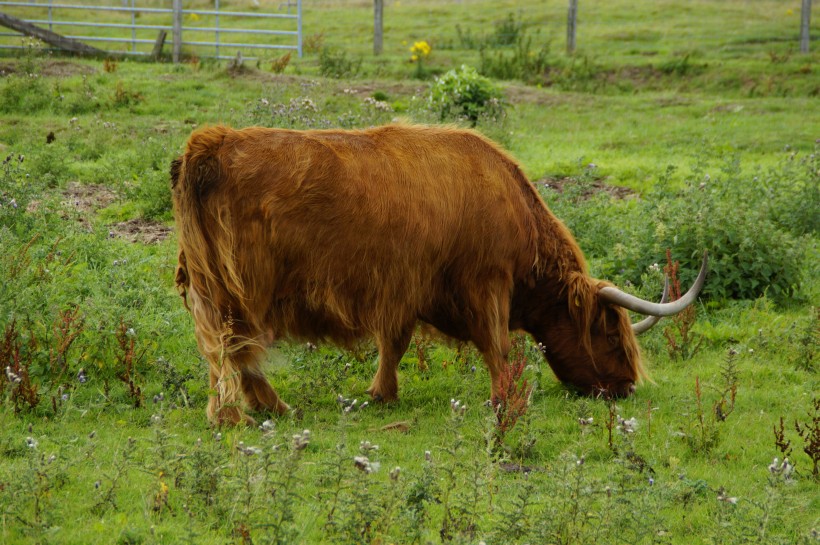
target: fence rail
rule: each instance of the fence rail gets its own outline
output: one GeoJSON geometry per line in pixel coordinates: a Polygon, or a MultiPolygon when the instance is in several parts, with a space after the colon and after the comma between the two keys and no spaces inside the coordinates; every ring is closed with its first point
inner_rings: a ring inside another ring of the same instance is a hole
{"type": "MultiPolygon", "coordinates": [[[[66,37],[85,42],[100,42],[125,45],[124,49],[110,48],[110,52],[137,55],[152,55],[151,49],[139,46],[156,44],[157,36],[151,37],[146,33],[155,31],[171,33],[174,60],[177,61],[181,50],[197,56],[224,59],[233,58],[236,50],[292,50],[302,57],[302,1],[288,2],[288,13],[274,13],[220,10],[220,0],[214,0],[214,9],[184,9],[180,1],[174,0],[171,8],[139,6],[137,0],[125,0],[122,5],[104,5],[25,1],[0,1],[0,9],[11,6],[26,15],[19,16],[28,23],[46,26],[52,31],[58,26],[84,30],[84,34],[65,34],[66,37]],[[94,13],[107,12],[130,18],[122,22],[94,22],[94,13]],[[222,41],[224,34],[235,36],[241,35],[240,40],[222,41]],[[283,28],[259,27],[274,21],[283,28]],[[150,22],[137,22],[138,18],[149,18],[150,22]],[[295,5],[296,13],[291,15],[290,8],[295,5]],[[193,20],[203,25],[190,24],[193,20]],[[182,24],[182,20],[188,20],[189,24],[182,24]],[[130,36],[123,32],[130,29],[130,36]],[[226,49],[232,49],[227,55],[226,49]],[[69,19],[71,13],[76,15],[69,19]]],[[[0,42],[0,48],[20,49],[25,46],[0,42]]],[[[14,37],[22,34],[3,32],[0,37],[14,37]]],[[[256,55],[246,55],[242,57],[253,59],[256,55]]]]}

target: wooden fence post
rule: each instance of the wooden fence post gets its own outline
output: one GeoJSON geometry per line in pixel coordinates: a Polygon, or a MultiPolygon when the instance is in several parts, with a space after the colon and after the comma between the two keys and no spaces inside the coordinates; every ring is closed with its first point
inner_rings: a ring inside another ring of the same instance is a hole
{"type": "Polygon", "coordinates": [[[182,0],[173,0],[173,46],[172,59],[173,63],[179,63],[182,43],[182,0]]]}
{"type": "Polygon", "coordinates": [[[568,16],[567,21],[567,38],[566,49],[568,54],[574,53],[576,46],[576,34],[577,10],[578,0],[569,0],[568,16]]]}
{"type": "Polygon", "coordinates": [[[810,16],[812,0],[802,0],[801,11],[801,20],[800,43],[800,51],[805,54],[809,53],[810,43],[810,16]]]}
{"type": "Polygon", "coordinates": [[[374,0],[374,55],[380,55],[383,50],[383,0],[374,0]]]}

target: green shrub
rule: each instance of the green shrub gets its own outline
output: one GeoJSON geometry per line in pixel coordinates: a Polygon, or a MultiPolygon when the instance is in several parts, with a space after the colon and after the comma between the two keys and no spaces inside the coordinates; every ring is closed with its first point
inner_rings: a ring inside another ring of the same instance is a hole
{"type": "Polygon", "coordinates": [[[460,69],[451,70],[435,80],[431,87],[428,102],[432,110],[437,113],[440,121],[453,120],[468,120],[474,127],[482,116],[496,119],[504,115],[504,109],[501,91],[487,78],[480,75],[473,67],[462,65],[460,69]]]}
{"type": "Polygon", "coordinates": [[[778,301],[803,295],[804,280],[817,252],[814,234],[817,229],[817,183],[816,154],[801,161],[791,158],[765,174],[744,172],[737,161],[730,159],[716,165],[708,158],[694,168],[681,189],[674,189],[670,180],[673,169],[660,176],[655,190],[642,199],[619,200],[593,186],[595,170],[589,169],[571,184],[564,184],[564,193],[545,192],[549,205],[576,236],[598,275],[618,281],[639,282],[641,273],[653,262],[661,262],[667,247],[681,263],[681,282],[686,286],[694,280],[704,249],[710,253],[709,275],[703,294],[723,299],[755,299],[766,294],[778,301]],[[719,171],[712,177],[706,169],[719,171]]]}

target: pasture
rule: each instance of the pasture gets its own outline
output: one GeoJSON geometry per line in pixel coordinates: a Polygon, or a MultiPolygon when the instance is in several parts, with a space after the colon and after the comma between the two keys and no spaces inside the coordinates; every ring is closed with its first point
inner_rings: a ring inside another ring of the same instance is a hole
{"type": "Polygon", "coordinates": [[[0,543],[495,543],[817,543],[820,535],[820,384],[818,380],[820,152],[818,53],[797,53],[799,2],[581,2],[578,52],[570,58],[563,51],[564,2],[388,2],[384,56],[371,56],[371,2],[319,2],[305,11],[306,55],[301,59],[264,58],[236,68],[203,57],[176,64],[58,57],[34,43],[0,61],[0,364],[0,543]],[[479,67],[502,96],[497,109],[481,109],[474,124],[515,156],[552,210],[574,233],[595,275],[651,300],[660,297],[667,248],[679,262],[682,288],[692,282],[703,249],[711,254],[711,274],[693,315],[663,321],[639,339],[651,378],[634,395],[614,401],[581,397],[560,385],[530,339],[518,339],[511,360],[524,370],[510,401],[531,386],[524,413],[502,422],[489,405],[489,374],[475,349],[416,335],[400,366],[400,400],[394,404],[364,403],[377,361],[373,345],[345,352],[329,345],[281,344],[271,351],[266,373],[293,412],[278,419],[256,413],[258,426],[215,429],[206,421],[207,366],[197,351],[192,321],[174,287],[176,247],[167,169],[194,127],[216,123],[302,128],[365,127],[393,121],[471,123],[429,99],[437,77],[464,64],[479,67]],[[410,61],[410,48],[422,39],[432,47],[420,64],[410,61]]]}

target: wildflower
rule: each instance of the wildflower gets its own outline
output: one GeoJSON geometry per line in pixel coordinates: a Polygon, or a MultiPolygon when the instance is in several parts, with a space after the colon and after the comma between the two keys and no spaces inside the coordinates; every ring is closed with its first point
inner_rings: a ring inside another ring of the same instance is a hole
{"type": "Polygon", "coordinates": [[[159,424],[162,420],[162,416],[157,414],[152,414],[150,419],[152,424],[159,424]]]}
{"type": "Polygon", "coordinates": [[[720,501],[731,504],[737,504],[739,498],[735,497],[731,497],[727,495],[723,487],[722,487],[717,490],[718,493],[717,500],[720,501]]]}
{"type": "Polygon", "coordinates": [[[88,379],[85,371],[84,368],[81,368],[78,373],[77,376],[77,380],[82,384],[86,383],[88,379]]]}
{"type": "Polygon", "coordinates": [[[367,474],[377,471],[379,467],[379,462],[371,462],[368,457],[364,456],[355,456],[353,460],[354,462],[354,466],[361,471],[367,474]]]}
{"type": "Polygon", "coordinates": [[[38,441],[32,437],[31,438],[30,436],[26,438],[26,444],[28,448],[32,449],[36,449],[38,445],[38,441]]]}
{"type": "Polygon", "coordinates": [[[237,450],[248,456],[252,456],[262,454],[262,449],[254,446],[245,446],[244,442],[240,441],[237,446],[237,450]]]}
{"type": "Polygon", "coordinates": [[[618,426],[615,428],[619,431],[626,434],[630,434],[634,432],[638,425],[637,420],[633,417],[627,420],[621,418],[619,414],[617,417],[618,426]]]}
{"type": "Polygon", "coordinates": [[[263,422],[259,427],[260,430],[264,432],[269,432],[273,431],[275,427],[275,423],[272,420],[268,419],[263,422]]]}
{"type": "Polygon", "coordinates": [[[413,46],[410,49],[412,55],[411,59],[416,60],[422,58],[426,58],[430,53],[432,49],[430,45],[425,41],[421,41],[419,42],[415,42],[413,46]]]}
{"type": "Polygon", "coordinates": [[[363,452],[368,452],[372,450],[378,450],[380,446],[371,444],[369,441],[361,441],[360,444],[360,450],[363,452]]]}
{"type": "Polygon", "coordinates": [[[160,392],[160,393],[155,395],[153,398],[153,403],[158,403],[164,400],[164,393],[160,392]]]}
{"type": "Polygon", "coordinates": [[[431,462],[432,460],[431,452],[428,449],[424,454],[425,459],[427,462],[431,462]]]}
{"type": "Polygon", "coordinates": [[[21,377],[12,371],[10,366],[6,366],[6,372],[7,378],[9,382],[14,384],[18,384],[22,381],[21,377]]]}
{"type": "Polygon", "coordinates": [[[390,471],[389,476],[392,481],[397,481],[399,477],[401,469],[398,465],[392,470],[390,471]]]}
{"type": "Polygon", "coordinates": [[[786,482],[791,480],[794,470],[794,466],[790,464],[788,458],[784,458],[783,462],[779,462],[779,460],[776,456],[768,467],[769,472],[773,477],[781,479],[786,482]]]}
{"type": "Polygon", "coordinates": [[[579,424],[583,427],[588,426],[593,424],[594,417],[590,417],[588,418],[579,418],[579,424]]]}
{"type": "Polygon", "coordinates": [[[304,429],[301,434],[297,434],[293,436],[293,446],[294,450],[299,451],[303,450],[309,445],[310,439],[311,434],[309,430],[304,429]]]}

